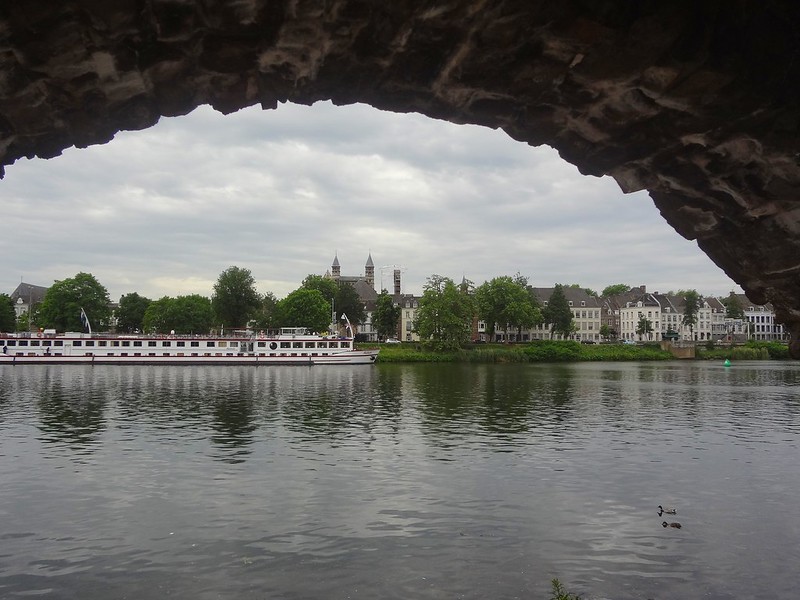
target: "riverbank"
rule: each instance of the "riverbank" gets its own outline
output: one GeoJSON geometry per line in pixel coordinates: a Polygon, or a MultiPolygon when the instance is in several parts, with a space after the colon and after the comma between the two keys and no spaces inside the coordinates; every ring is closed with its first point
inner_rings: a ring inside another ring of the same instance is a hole
{"type": "MultiPolygon", "coordinates": [[[[487,363],[569,362],[610,361],[654,361],[675,359],[671,353],[661,349],[657,343],[637,345],[627,344],[582,344],[572,341],[537,340],[529,343],[519,344],[482,344],[451,352],[443,352],[431,350],[418,343],[406,343],[394,345],[363,345],[367,347],[381,348],[377,362],[386,363],[456,362],[487,363]]],[[[784,360],[789,358],[787,345],[774,342],[749,342],[743,346],[710,349],[701,345],[697,345],[696,360],[784,360]]]]}

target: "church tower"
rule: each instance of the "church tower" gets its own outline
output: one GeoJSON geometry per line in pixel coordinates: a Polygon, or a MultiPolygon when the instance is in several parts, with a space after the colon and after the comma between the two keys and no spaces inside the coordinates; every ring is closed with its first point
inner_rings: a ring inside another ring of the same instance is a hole
{"type": "Polygon", "coordinates": [[[340,265],[338,259],[338,252],[334,258],[331,268],[331,275],[333,279],[338,281],[341,275],[340,272],[340,265]]]}
{"type": "Polygon", "coordinates": [[[375,278],[375,269],[373,261],[371,257],[371,253],[369,253],[367,261],[365,267],[365,279],[366,283],[370,285],[374,290],[375,278]]]}

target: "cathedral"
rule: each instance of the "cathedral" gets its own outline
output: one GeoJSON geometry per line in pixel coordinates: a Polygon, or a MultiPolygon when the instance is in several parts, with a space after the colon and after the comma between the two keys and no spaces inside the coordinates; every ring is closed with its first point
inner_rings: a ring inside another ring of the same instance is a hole
{"type": "Polygon", "coordinates": [[[365,304],[367,311],[371,312],[374,308],[378,294],[375,289],[375,266],[369,253],[364,269],[363,275],[342,275],[337,253],[333,260],[330,270],[325,273],[324,277],[332,279],[340,283],[347,283],[353,286],[359,297],[365,304]]]}

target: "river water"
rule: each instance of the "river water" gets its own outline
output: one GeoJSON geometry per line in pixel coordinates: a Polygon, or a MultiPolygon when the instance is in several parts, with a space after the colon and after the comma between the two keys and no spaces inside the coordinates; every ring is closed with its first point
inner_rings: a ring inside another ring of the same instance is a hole
{"type": "Polygon", "coordinates": [[[790,599],[800,597],[800,364],[767,362],[734,363],[669,362],[556,365],[379,365],[360,367],[0,367],[0,598],[119,599],[525,599],[548,598],[553,576],[586,599],[790,599]],[[678,515],[659,517],[657,505],[676,506],[678,515]],[[664,520],[681,522],[682,529],[661,527],[664,520]]]}

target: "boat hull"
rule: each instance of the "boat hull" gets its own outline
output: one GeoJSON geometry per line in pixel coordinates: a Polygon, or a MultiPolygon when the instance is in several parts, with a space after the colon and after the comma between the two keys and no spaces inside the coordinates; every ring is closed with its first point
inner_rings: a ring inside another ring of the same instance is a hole
{"type": "Polygon", "coordinates": [[[255,366],[286,365],[307,366],[330,365],[366,365],[375,363],[378,354],[377,350],[361,350],[321,356],[265,356],[249,354],[218,356],[127,356],[75,355],[71,356],[45,355],[0,355],[0,365],[28,365],[32,364],[61,365],[242,365],[255,366]]]}

